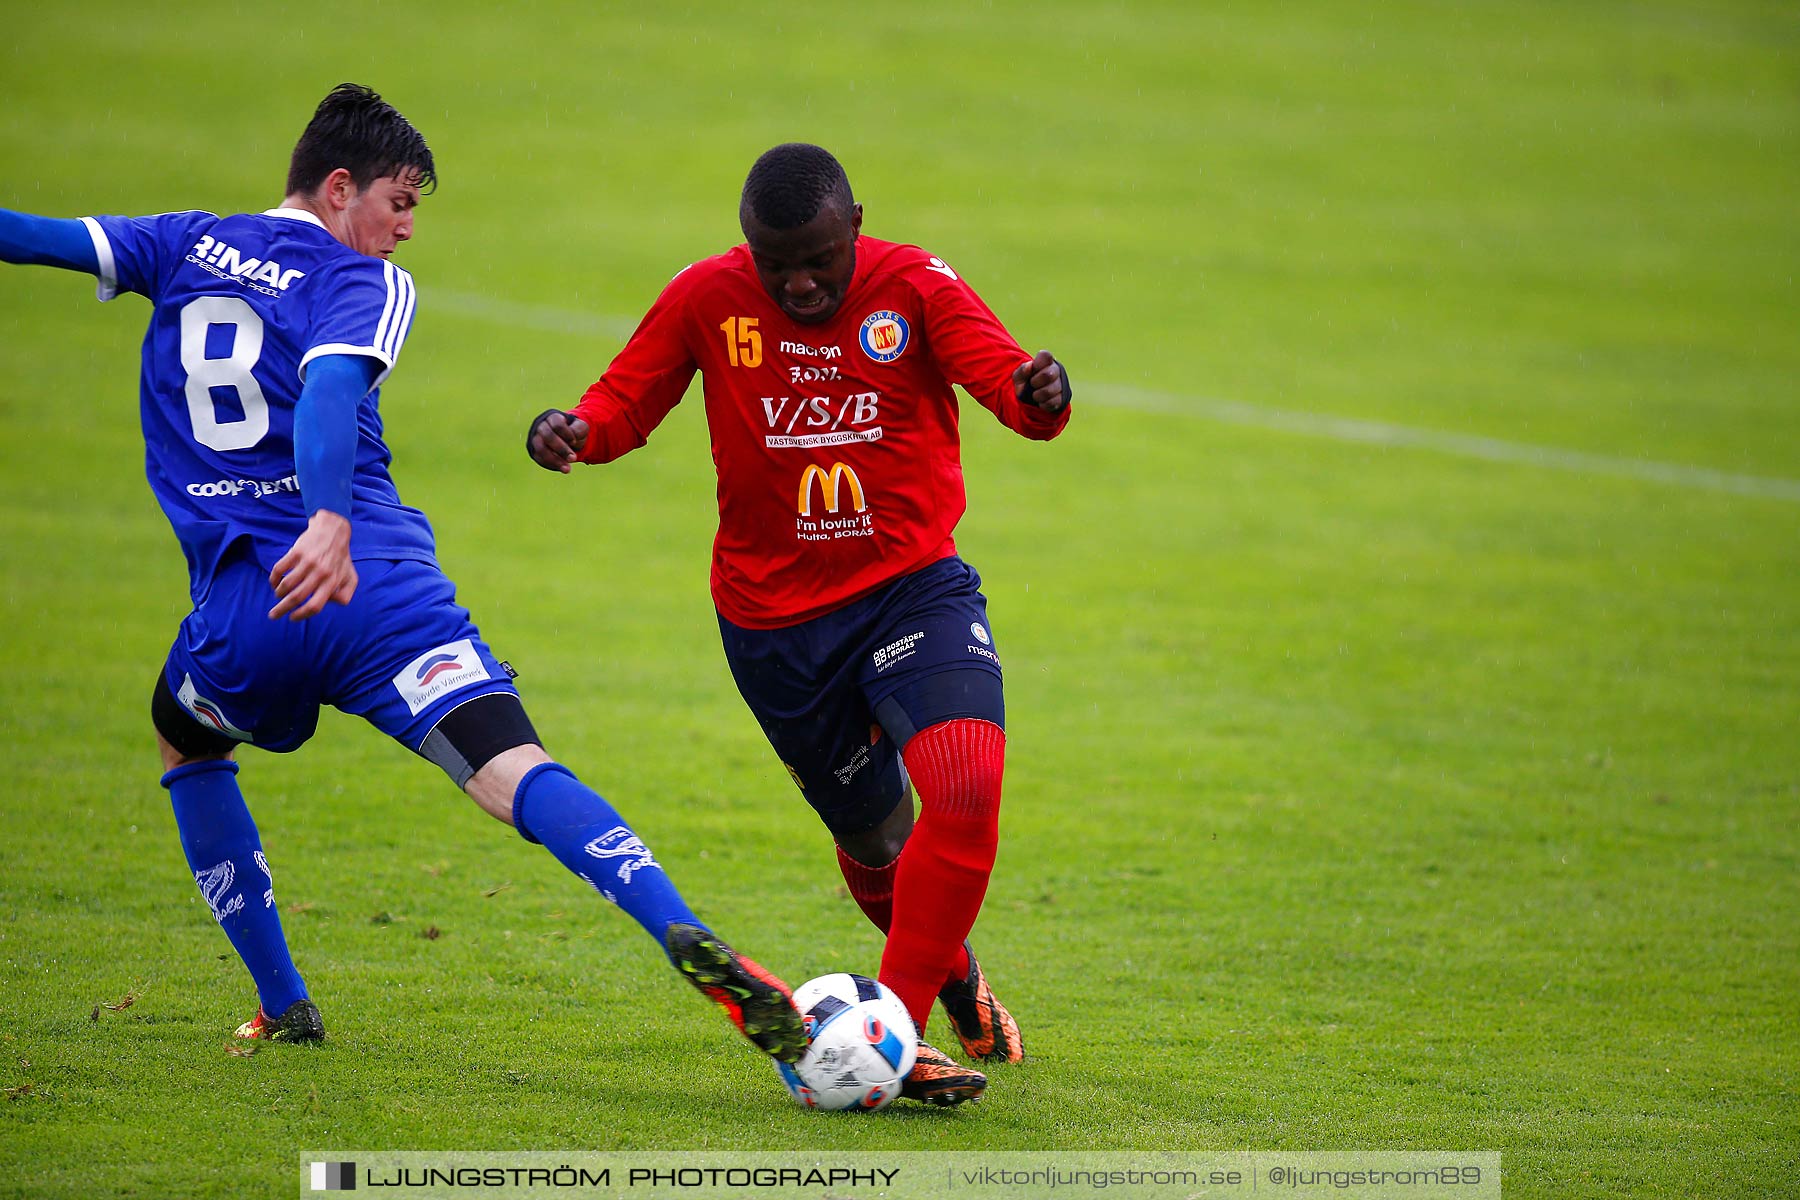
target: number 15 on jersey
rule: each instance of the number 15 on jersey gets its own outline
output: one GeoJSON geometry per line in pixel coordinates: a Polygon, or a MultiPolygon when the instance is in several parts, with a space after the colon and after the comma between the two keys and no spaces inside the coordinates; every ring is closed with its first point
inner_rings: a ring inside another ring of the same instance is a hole
{"type": "Polygon", "coordinates": [[[719,327],[725,334],[729,365],[735,367],[756,368],[762,364],[763,359],[761,334],[758,328],[759,319],[752,317],[732,317],[726,319],[719,327]]]}

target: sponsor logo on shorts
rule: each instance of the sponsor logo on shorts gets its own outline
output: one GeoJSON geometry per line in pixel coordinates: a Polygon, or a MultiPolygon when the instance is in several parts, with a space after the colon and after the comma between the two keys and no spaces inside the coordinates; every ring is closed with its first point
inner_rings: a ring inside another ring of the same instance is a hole
{"type": "Polygon", "coordinates": [[[176,694],[178,700],[202,725],[240,741],[249,742],[253,741],[252,735],[231,722],[217,703],[197,693],[189,673],[176,694]]]}
{"type": "Polygon", "coordinates": [[[414,659],[394,677],[392,682],[415,716],[437,698],[471,684],[493,678],[469,638],[431,649],[414,659]]]}
{"type": "Polygon", "coordinates": [[[804,793],[805,786],[801,776],[795,768],[791,765],[783,762],[783,765],[796,787],[804,793]]]}
{"type": "Polygon", "coordinates": [[[618,860],[616,872],[621,883],[629,884],[634,873],[648,867],[660,867],[647,847],[628,827],[621,825],[588,842],[584,848],[588,855],[597,859],[618,860]]]}
{"type": "Polygon", "coordinates": [[[884,363],[897,359],[905,350],[910,338],[909,325],[899,313],[889,310],[879,310],[865,318],[859,331],[859,342],[866,355],[874,361],[884,363]]]}
{"type": "Polygon", "coordinates": [[[923,630],[907,634],[897,640],[875,650],[872,655],[873,664],[879,674],[916,653],[919,643],[925,635],[923,630]]]}
{"type": "Polygon", "coordinates": [[[841,786],[847,786],[860,771],[871,762],[870,746],[862,745],[856,751],[848,762],[841,767],[834,769],[834,774],[841,786]]]}
{"type": "Polygon", "coordinates": [[[429,686],[445,673],[463,669],[463,664],[457,656],[439,652],[429,658],[417,671],[417,681],[420,686],[429,686]]]}

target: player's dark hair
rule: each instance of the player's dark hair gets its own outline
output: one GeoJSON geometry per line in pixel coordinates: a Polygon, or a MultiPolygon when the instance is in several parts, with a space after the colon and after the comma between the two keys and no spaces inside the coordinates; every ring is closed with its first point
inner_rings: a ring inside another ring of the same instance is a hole
{"type": "Polygon", "coordinates": [[[814,219],[829,200],[838,199],[847,214],[855,203],[847,177],[839,161],[822,147],[804,143],[788,143],[776,146],[761,155],[750,170],[743,189],[740,210],[741,223],[751,216],[768,229],[783,230],[797,228],[814,219]]]}
{"type": "Polygon", "coordinates": [[[309,193],[318,188],[334,169],[347,168],[360,192],[378,178],[405,175],[425,192],[436,186],[434,158],[422,135],[404,117],[369,87],[345,82],[334,88],[321,102],[293,151],[287,183],[287,194],[309,193]]]}

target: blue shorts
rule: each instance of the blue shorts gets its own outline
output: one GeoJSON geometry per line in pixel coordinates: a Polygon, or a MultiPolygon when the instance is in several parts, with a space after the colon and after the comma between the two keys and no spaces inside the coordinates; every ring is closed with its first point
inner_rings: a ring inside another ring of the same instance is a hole
{"type": "Polygon", "coordinates": [[[168,686],[189,714],[212,730],[276,753],[295,750],[313,735],[322,703],[355,714],[415,751],[443,715],[468,700],[492,692],[514,693],[512,671],[493,656],[464,608],[456,603],[454,586],[435,564],[412,561],[358,560],[358,586],[349,605],[328,604],[321,613],[300,622],[266,616],[276,599],[266,571],[242,548],[226,555],[194,611],[182,622],[164,669],[168,686]]]}
{"type": "Polygon", "coordinates": [[[946,720],[975,717],[1004,727],[1002,673],[976,571],[954,555],[899,579],[867,597],[802,624],[771,630],[746,629],[719,618],[724,651],[738,688],[796,785],[834,834],[853,835],[879,826],[904,796],[905,776],[899,756],[914,733],[946,720]]]}

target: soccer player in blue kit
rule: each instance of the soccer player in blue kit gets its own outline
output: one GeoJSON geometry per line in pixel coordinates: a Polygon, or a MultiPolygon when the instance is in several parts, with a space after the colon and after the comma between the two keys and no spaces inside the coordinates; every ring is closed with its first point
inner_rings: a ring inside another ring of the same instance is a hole
{"type": "Polygon", "coordinates": [[[369,88],[345,83],[325,97],[294,149],[283,204],[262,213],[223,217],[195,210],[148,217],[46,218],[0,209],[0,261],[52,265],[96,275],[100,300],[135,291],[154,305],[143,347],[141,410],[148,479],[186,554],[193,605],[155,682],[150,705],[181,845],[205,899],[256,983],[260,1008],[237,1037],[311,1042],[324,1036],[320,1013],[290,956],[273,898],[270,868],[237,780],[240,744],[288,753],[312,736],[321,703],[358,715],[445,771],[487,813],[516,828],[639,922],[687,979],[721,1005],[751,1042],[779,1060],[794,1061],[806,1045],[787,987],[701,924],[626,820],[543,749],[504,665],[489,649],[435,560],[434,535],[423,513],[402,504],[390,475],[377,398],[404,345],[417,302],[412,278],[389,258],[413,233],[415,205],[436,180],[433,156],[419,131],[369,88]]]}

